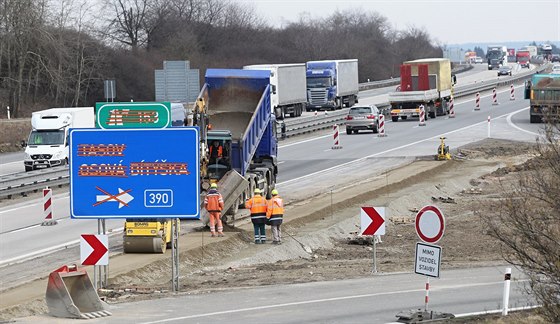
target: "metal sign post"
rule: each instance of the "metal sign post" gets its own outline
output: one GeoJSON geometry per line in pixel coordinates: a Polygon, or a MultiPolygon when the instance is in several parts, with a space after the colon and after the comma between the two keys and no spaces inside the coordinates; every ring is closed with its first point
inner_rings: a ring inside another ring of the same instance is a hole
{"type": "Polygon", "coordinates": [[[377,273],[376,258],[376,240],[375,236],[372,236],[373,244],[373,266],[372,271],[373,273],[377,273]]]}
{"type": "Polygon", "coordinates": [[[385,207],[361,207],[360,221],[361,225],[361,236],[372,236],[373,244],[373,258],[372,273],[377,273],[376,258],[376,241],[375,236],[385,235],[385,207]]]}
{"type": "Polygon", "coordinates": [[[179,292],[179,253],[178,246],[179,226],[179,222],[177,218],[174,218],[172,225],[172,288],[173,292],[179,292]]]}

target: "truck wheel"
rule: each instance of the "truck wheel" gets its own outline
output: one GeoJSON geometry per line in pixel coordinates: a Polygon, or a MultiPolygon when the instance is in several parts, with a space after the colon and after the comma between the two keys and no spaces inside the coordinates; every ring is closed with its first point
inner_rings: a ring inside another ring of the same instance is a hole
{"type": "Polygon", "coordinates": [[[428,115],[430,116],[428,117],[435,119],[436,117],[436,111],[430,111],[428,115]]]}
{"type": "Polygon", "coordinates": [[[530,115],[530,123],[539,123],[541,122],[541,118],[538,116],[534,115],[530,115]]]}
{"type": "Polygon", "coordinates": [[[25,171],[28,172],[33,170],[33,168],[31,167],[25,166],[25,171]]]}
{"type": "Polygon", "coordinates": [[[408,116],[402,116],[401,118],[402,120],[406,120],[408,116]]]}
{"type": "Polygon", "coordinates": [[[346,128],[346,134],[348,135],[352,134],[352,130],[350,128],[346,128]]]}
{"type": "MultiPolygon", "coordinates": [[[[391,116],[392,122],[398,122],[398,116],[391,116]]],[[[404,118],[403,119],[404,121],[404,118]]]]}

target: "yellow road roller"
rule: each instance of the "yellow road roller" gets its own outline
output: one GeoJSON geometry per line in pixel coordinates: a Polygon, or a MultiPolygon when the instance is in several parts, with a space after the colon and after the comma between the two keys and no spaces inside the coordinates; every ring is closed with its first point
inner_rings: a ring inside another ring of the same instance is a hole
{"type": "Polygon", "coordinates": [[[172,235],[172,219],[126,219],[124,228],[123,241],[123,249],[125,253],[165,253],[167,247],[171,247],[172,235]]]}

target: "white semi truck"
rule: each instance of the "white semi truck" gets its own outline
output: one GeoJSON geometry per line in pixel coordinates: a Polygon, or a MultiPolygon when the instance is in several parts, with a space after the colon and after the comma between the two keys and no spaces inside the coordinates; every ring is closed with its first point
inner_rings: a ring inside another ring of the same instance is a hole
{"type": "Polygon", "coordinates": [[[63,165],[68,163],[68,157],[69,153],[68,144],[68,132],[70,128],[95,128],[94,124],[95,116],[93,107],[78,107],[74,108],[53,108],[32,113],[31,124],[32,122],[32,130],[26,143],[24,163],[26,171],[63,165]]]}
{"type": "Polygon", "coordinates": [[[270,71],[270,83],[272,87],[271,100],[271,105],[274,113],[277,119],[282,119],[286,116],[297,117],[301,115],[305,108],[307,102],[306,83],[306,66],[304,62],[300,64],[265,64],[244,66],[243,69],[250,70],[266,70],[270,71]]]}

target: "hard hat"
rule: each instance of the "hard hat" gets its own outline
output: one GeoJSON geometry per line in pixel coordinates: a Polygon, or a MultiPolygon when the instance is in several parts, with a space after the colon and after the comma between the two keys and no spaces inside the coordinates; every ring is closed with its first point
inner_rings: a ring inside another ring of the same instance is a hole
{"type": "Polygon", "coordinates": [[[278,191],[275,189],[273,189],[271,193],[273,195],[278,195],[278,191]]]}
{"type": "Polygon", "coordinates": [[[215,183],[211,183],[210,188],[216,189],[217,188],[217,184],[215,183]]]}
{"type": "Polygon", "coordinates": [[[254,191],[255,194],[261,194],[261,190],[258,188],[257,187],[254,191]]]}

